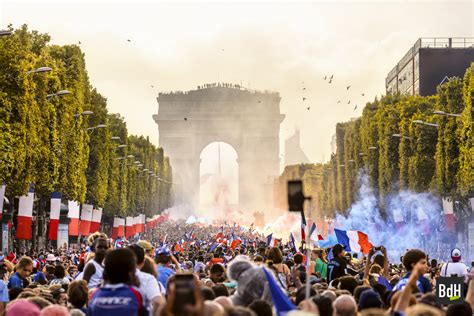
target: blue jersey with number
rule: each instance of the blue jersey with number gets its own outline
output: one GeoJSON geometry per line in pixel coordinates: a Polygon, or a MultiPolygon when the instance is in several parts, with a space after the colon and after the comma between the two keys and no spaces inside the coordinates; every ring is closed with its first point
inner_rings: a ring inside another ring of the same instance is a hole
{"type": "Polygon", "coordinates": [[[141,295],[136,288],[123,284],[116,284],[112,285],[108,284],[100,288],[93,294],[88,310],[88,316],[140,316],[144,315],[143,303],[141,295]]]}

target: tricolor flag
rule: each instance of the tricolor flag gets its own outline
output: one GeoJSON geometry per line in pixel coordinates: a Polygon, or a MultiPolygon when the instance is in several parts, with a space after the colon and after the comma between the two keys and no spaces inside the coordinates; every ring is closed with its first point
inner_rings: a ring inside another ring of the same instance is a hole
{"type": "Polygon", "coordinates": [[[230,243],[230,247],[233,249],[234,249],[242,243],[241,239],[240,238],[235,236],[233,232],[232,235],[231,239],[232,237],[232,239],[230,243]]]}
{"type": "Polygon", "coordinates": [[[84,236],[88,236],[90,232],[91,221],[92,219],[93,205],[89,204],[84,204],[82,205],[81,218],[79,229],[81,235],[84,236]]]}
{"type": "Polygon", "coordinates": [[[134,223],[134,218],[132,217],[126,217],[125,222],[126,229],[125,234],[126,238],[128,238],[134,235],[133,225],[134,223]]]}
{"type": "Polygon", "coordinates": [[[453,203],[452,201],[447,199],[443,199],[442,201],[443,207],[444,219],[445,227],[446,231],[454,231],[455,229],[455,221],[453,207],[453,203]]]}
{"type": "Polygon", "coordinates": [[[120,218],[116,217],[114,217],[112,232],[112,237],[113,239],[117,239],[118,237],[118,232],[119,228],[120,218]]]}
{"type": "Polygon", "coordinates": [[[26,196],[21,196],[19,200],[19,204],[17,220],[16,235],[16,239],[30,240],[32,236],[32,217],[34,197],[34,191],[31,186],[28,193],[26,196]]]}
{"type": "Polygon", "coordinates": [[[302,241],[306,241],[306,221],[305,216],[303,211],[301,211],[301,239],[302,241]]]}
{"type": "Polygon", "coordinates": [[[295,239],[292,232],[290,232],[290,244],[294,252],[297,252],[296,243],[295,244],[295,239]]]}
{"type": "Polygon", "coordinates": [[[273,234],[271,234],[266,237],[267,241],[267,246],[274,247],[278,246],[278,240],[279,239],[273,238],[273,234]]]}
{"type": "Polygon", "coordinates": [[[138,232],[139,234],[140,226],[141,217],[142,216],[138,215],[134,217],[133,224],[133,235],[137,234],[138,232]]]}
{"type": "Polygon", "coordinates": [[[70,218],[69,229],[69,236],[78,236],[79,234],[79,205],[77,201],[68,201],[68,218],[70,218]]]}
{"type": "Polygon", "coordinates": [[[310,240],[315,244],[319,244],[317,243],[321,240],[325,240],[324,239],[320,234],[319,235],[316,228],[316,224],[313,222],[312,226],[310,230],[310,240]]]}
{"type": "Polygon", "coordinates": [[[335,229],[336,236],[339,243],[344,246],[346,251],[357,252],[361,252],[365,254],[368,254],[370,250],[373,246],[369,241],[368,236],[362,232],[358,231],[347,231],[335,229]]]}
{"type": "Polygon", "coordinates": [[[97,208],[99,209],[94,209],[92,213],[92,220],[90,226],[90,233],[94,233],[95,232],[100,231],[100,227],[102,214],[102,208],[97,208]]]}
{"type": "Polygon", "coordinates": [[[61,201],[61,193],[59,192],[54,192],[51,194],[50,211],[50,222],[48,235],[48,239],[51,240],[57,240],[58,229],[60,213],[61,201]]]}

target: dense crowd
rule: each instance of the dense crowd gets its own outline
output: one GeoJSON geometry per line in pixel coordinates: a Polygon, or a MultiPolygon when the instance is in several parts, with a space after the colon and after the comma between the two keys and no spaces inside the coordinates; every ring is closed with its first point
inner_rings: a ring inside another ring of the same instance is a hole
{"type": "Polygon", "coordinates": [[[12,252],[0,258],[0,313],[9,316],[49,315],[53,316],[70,315],[116,316],[127,315],[263,315],[301,314],[329,316],[372,315],[471,315],[474,302],[474,271],[463,264],[460,249],[452,249],[450,261],[443,263],[429,257],[420,249],[410,249],[400,258],[400,262],[390,262],[385,246],[373,247],[367,255],[347,253],[342,245],[337,244],[327,250],[313,246],[307,249],[303,242],[299,247],[290,242],[269,245],[266,238],[251,228],[247,229],[234,224],[205,225],[168,221],[153,230],[129,240],[112,240],[102,233],[95,233],[76,248],[55,250],[51,249],[17,256],[12,252]],[[447,306],[438,303],[436,292],[436,279],[439,275],[464,277],[466,299],[447,306]]]}

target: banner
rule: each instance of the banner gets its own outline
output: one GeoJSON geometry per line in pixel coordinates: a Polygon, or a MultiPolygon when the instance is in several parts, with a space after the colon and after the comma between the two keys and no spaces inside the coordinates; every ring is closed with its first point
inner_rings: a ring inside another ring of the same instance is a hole
{"type": "Polygon", "coordinates": [[[60,213],[61,201],[61,193],[59,192],[54,192],[51,194],[50,211],[50,221],[48,237],[49,240],[57,240],[58,229],[60,213]]]}
{"type": "Polygon", "coordinates": [[[113,223],[112,234],[112,239],[117,239],[118,237],[119,222],[119,218],[118,217],[114,217],[113,223]]]}
{"type": "Polygon", "coordinates": [[[89,204],[83,204],[82,207],[81,216],[80,227],[79,231],[82,236],[87,236],[89,235],[92,217],[93,205],[89,204]]]}
{"type": "Polygon", "coordinates": [[[119,218],[118,236],[119,237],[125,237],[125,219],[123,218],[119,218]]]}
{"type": "Polygon", "coordinates": [[[454,212],[453,201],[446,199],[442,199],[443,210],[444,216],[444,222],[446,231],[454,231],[455,229],[455,223],[454,212]]]}
{"type": "Polygon", "coordinates": [[[134,218],[132,217],[126,217],[126,223],[125,221],[126,228],[125,237],[128,238],[134,235],[133,225],[134,223],[134,218]]]}
{"type": "Polygon", "coordinates": [[[4,184],[0,186],[0,213],[4,212],[3,211],[3,207],[5,194],[6,186],[5,184],[4,184]]]}
{"type": "Polygon", "coordinates": [[[100,227],[102,214],[102,208],[97,208],[99,209],[94,209],[92,213],[92,220],[90,226],[90,233],[94,233],[95,232],[100,231],[100,227]]]}
{"type": "Polygon", "coordinates": [[[19,200],[19,204],[17,221],[16,234],[16,239],[20,239],[29,240],[32,238],[32,217],[34,198],[34,192],[33,188],[31,188],[26,196],[21,196],[19,200]]]}
{"type": "Polygon", "coordinates": [[[78,236],[79,234],[79,205],[77,201],[68,201],[68,218],[70,218],[69,229],[69,236],[78,236]]]}

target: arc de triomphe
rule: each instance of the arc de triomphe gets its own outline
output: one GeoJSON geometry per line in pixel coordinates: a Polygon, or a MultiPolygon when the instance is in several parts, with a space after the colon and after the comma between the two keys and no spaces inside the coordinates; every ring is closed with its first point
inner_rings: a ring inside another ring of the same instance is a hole
{"type": "Polygon", "coordinates": [[[173,172],[175,204],[185,203],[198,206],[200,179],[200,154],[207,145],[214,142],[225,142],[232,146],[238,154],[239,208],[246,210],[258,210],[272,205],[273,178],[279,176],[279,127],[285,116],[279,112],[280,97],[278,93],[251,91],[237,85],[225,84],[207,84],[194,90],[183,92],[160,93],[157,99],[159,106],[158,114],[152,116],[158,125],[160,145],[169,157],[173,172]]]}

